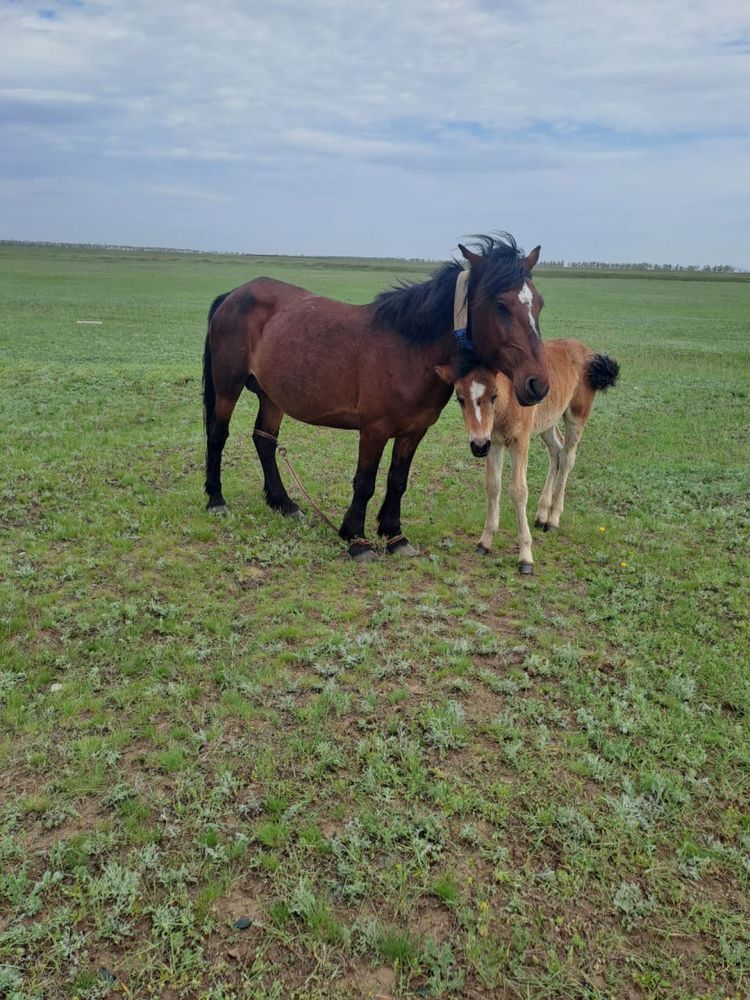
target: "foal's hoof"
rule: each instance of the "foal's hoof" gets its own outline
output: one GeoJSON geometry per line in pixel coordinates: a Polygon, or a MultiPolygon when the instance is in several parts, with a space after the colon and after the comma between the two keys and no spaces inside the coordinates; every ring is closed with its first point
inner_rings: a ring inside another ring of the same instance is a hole
{"type": "Polygon", "coordinates": [[[303,512],[298,508],[285,512],[284,516],[298,522],[303,522],[305,519],[303,512]]]}
{"type": "Polygon", "coordinates": [[[225,504],[219,504],[215,505],[207,505],[207,511],[214,516],[227,517],[230,512],[228,506],[225,504]]]}
{"type": "Polygon", "coordinates": [[[539,518],[535,518],[534,527],[544,530],[547,530],[547,522],[539,518]]]}
{"type": "Polygon", "coordinates": [[[354,543],[349,545],[348,549],[348,553],[352,559],[358,563],[369,563],[374,562],[377,558],[376,554],[371,545],[360,543],[354,543]]]}
{"type": "Polygon", "coordinates": [[[518,570],[521,575],[533,575],[534,571],[533,563],[527,562],[520,562],[518,565],[518,570]]]}
{"type": "Polygon", "coordinates": [[[417,550],[409,543],[408,539],[403,536],[396,536],[394,539],[386,541],[386,553],[390,555],[409,558],[417,556],[417,550]]]}
{"type": "Polygon", "coordinates": [[[490,554],[490,549],[486,547],[482,544],[478,543],[476,547],[476,552],[481,556],[486,556],[490,554]]]}
{"type": "Polygon", "coordinates": [[[557,531],[558,526],[551,523],[552,522],[548,522],[544,524],[543,529],[546,532],[553,531],[557,531]]]}

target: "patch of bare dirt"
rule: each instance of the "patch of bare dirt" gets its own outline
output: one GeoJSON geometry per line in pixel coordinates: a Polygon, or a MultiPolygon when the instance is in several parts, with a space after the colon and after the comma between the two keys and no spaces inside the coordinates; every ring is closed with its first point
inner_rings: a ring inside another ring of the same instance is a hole
{"type": "Polygon", "coordinates": [[[392,968],[385,965],[381,965],[373,969],[355,973],[344,977],[341,982],[343,989],[351,991],[351,997],[357,996],[364,1000],[396,1000],[397,978],[392,968]]]}
{"type": "Polygon", "coordinates": [[[25,832],[25,847],[30,853],[47,854],[56,843],[69,840],[77,836],[88,835],[96,831],[104,818],[97,803],[89,799],[83,799],[77,803],[75,813],[50,829],[45,829],[40,822],[36,822],[32,827],[25,832]]]}
{"type": "Polygon", "coordinates": [[[256,880],[252,878],[246,878],[240,883],[235,884],[223,897],[214,904],[213,909],[219,921],[229,921],[232,925],[246,917],[251,924],[264,925],[266,921],[266,912],[262,894],[262,885],[256,880]]]}

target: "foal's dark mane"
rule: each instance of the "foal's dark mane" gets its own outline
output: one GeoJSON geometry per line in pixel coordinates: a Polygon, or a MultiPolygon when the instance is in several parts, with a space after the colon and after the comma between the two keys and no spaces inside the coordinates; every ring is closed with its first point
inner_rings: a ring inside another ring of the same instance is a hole
{"type": "MultiPolygon", "coordinates": [[[[456,278],[462,269],[462,264],[455,259],[443,265],[427,281],[414,284],[404,282],[379,294],[371,306],[374,325],[397,333],[409,341],[418,345],[426,345],[440,338],[452,320],[456,278]]],[[[479,282],[482,294],[492,296],[524,282],[523,255],[509,233],[499,233],[493,236],[481,235],[472,237],[472,248],[483,258],[484,264],[479,282]]],[[[470,303],[477,289],[477,280],[473,273],[468,292],[470,303]]],[[[471,326],[471,311],[468,320],[471,326]]]]}

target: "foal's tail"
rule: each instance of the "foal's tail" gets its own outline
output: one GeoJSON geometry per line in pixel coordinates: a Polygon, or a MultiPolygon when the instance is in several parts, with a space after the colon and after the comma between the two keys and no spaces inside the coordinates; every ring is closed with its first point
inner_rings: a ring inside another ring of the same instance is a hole
{"type": "Polygon", "coordinates": [[[593,354],[588,359],[586,365],[586,378],[589,385],[594,391],[603,391],[615,385],[618,379],[620,367],[616,360],[604,354],[593,354]]]}
{"type": "MultiPolygon", "coordinates": [[[[203,377],[202,381],[204,424],[208,430],[208,422],[215,410],[216,394],[213,379],[211,353],[208,332],[205,341],[203,360],[203,377]]],[[[216,298],[210,308],[208,316],[208,325],[209,329],[214,315],[221,304],[230,293],[224,293],[216,298]]]]}

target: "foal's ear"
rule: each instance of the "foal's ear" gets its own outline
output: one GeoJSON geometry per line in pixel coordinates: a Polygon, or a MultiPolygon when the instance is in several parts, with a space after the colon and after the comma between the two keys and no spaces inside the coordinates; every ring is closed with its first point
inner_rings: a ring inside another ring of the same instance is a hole
{"type": "Polygon", "coordinates": [[[541,248],[538,244],[524,260],[522,265],[524,270],[527,274],[531,274],[539,259],[541,248]]]}
{"type": "Polygon", "coordinates": [[[483,258],[478,254],[474,253],[459,242],[458,247],[463,257],[472,265],[476,265],[482,262],[483,258]]]}
{"type": "Polygon", "coordinates": [[[434,369],[439,378],[447,384],[452,385],[455,383],[455,371],[451,365],[439,365],[434,369]]]}

